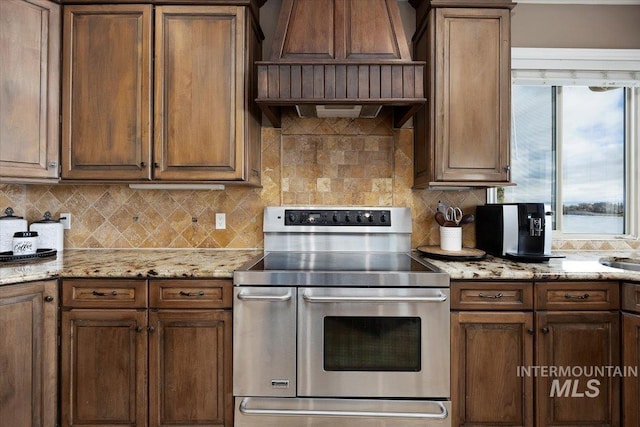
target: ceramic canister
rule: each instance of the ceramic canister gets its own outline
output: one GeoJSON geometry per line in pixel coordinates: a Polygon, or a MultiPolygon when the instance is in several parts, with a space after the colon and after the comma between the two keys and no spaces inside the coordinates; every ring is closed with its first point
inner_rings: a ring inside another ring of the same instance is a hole
{"type": "Polygon", "coordinates": [[[13,237],[16,232],[27,231],[27,221],[21,217],[13,215],[14,211],[10,206],[5,209],[5,216],[0,217],[0,252],[13,251],[13,237]]]}
{"type": "Polygon", "coordinates": [[[38,233],[30,231],[23,231],[14,233],[12,241],[12,251],[14,256],[21,255],[32,255],[36,253],[38,248],[38,233]]]}
{"type": "Polygon", "coordinates": [[[61,222],[51,219],[51,213],[48,211],[44,213],[44,219],[35,222],[31,224],[29,229],[38,233],[38,247],[41,249],[54,249],[59,252],[62,252],[64,243],[64,226],[61,222]]]}

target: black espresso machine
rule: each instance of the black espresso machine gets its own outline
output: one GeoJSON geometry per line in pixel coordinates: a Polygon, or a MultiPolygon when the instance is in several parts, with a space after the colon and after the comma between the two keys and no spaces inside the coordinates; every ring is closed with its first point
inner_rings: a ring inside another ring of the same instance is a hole
{"type": "Polygon", "coordinates": [[[476,213],[476,246],[492,255],[528,262],[538,262],[547,261],[551,258],[560,257],[551,254],[552,221],[552,212],[546,211],[544,203],[515,203],[511,204],[489,204],[477,206],[476,213]]]}

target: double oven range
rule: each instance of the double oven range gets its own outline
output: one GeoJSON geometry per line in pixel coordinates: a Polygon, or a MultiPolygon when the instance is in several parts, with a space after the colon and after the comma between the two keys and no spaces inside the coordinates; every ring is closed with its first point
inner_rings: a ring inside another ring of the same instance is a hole
{"type": "Polygon", "coordinates": [[[326,427],[358,426],[377,427],[431,427],[450,426],[450,390],[449,277],[411,253],[411,216],[408,208],[317,207],[266,207],[264,214],[264,256],[234,273],[233,389],[236,427],[326,427]]]}

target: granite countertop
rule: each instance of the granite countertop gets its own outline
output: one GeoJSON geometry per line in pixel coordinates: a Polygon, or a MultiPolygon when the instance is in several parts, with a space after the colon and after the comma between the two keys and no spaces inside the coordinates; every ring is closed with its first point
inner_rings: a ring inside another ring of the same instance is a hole
{"type": "Polygon", "coordinates": [[[132,250],[106,249],[73,249],[64,251],[62,255],[58,254],[55,258],[46,258],[27,261],[0,264],[0,285],[45,279],[55,277],[103,278],[107,277],[132,278],[232,278],[234,271],[249,261],[262,255],[262,250],[194,249],[136,249],[132,250]]]}
{"type": "Polygon", "coordinates": [[[424,260],[432,264],[450,275],[451,280],[623,280],[640,281],[640,271],[624,270],[610,267],[600,264],[599,260],[604,259],[611,261],[624,258],[640,259],[640,252],[592,251],[556,251],[553,255],[561,255],[565,258],[554,258],[542,263],[533,263],[517,262],[488,255],[484,260],[476,261],[444,261],[423,257],[424,260]]]}
{"type": "MultiPolygon", "coordinates": [[[[233,278],[233,272],[244,264],[262,255],[262,250],[196,249],[112,249],[72,249],[53,257],[27,262],[0,264],[0,285],[60,277],[97,278],[233,278]]],[[[555,253],[566,257],[542,263],[525,263],[512,261],[490,256],[480,261],[444,261],[427,258],[423,259],[450,275],[451,280],[621,280],[640,281],[640,272],[607,267],[599,263],[599,259],[635,258],[640,259],[640,252],[586,251],[565,251],[555,253]]]]}

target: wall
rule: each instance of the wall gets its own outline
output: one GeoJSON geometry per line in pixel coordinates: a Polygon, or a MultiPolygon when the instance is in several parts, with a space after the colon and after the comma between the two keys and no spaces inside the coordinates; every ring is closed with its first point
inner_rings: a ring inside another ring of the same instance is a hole
{"type": "Polygon", "coordinates": [[[512,20],[512,46],[517,47],[581,48],[624,49],[640,49],[640,5],[578,5],[524,4],[520,3],[513,9],[512,20]]]}
{"type": "MultiPolygon", "coordinates": [[[[438,200],[461,206],[465,211],[472,212],[475,206],[485,202],[485,190],[463,191],[411,190],[413,172],[412,159],[413,130],[409,128],[392,130],[390,113],[384,111],[377,119],[300,119],[291,113],[283,117],[282,129],[262,127],[263,154],[262,177],[263,189],[229,186],[223,191],[132,190],[127,185],[20,185],[0,184],[0,210],[10,205],[30,222],[40,219],[47,209],[57,218],[61,212],[70,212],[72,216],[72,229],[65,232],[65,248],[262,248],[262,210],[266,205],[330,205],[407,206],[413,210],[413,247],[439,243],[438,228],[433,217],[438,200]],[[227,213],[227,230],[215,230],[215,212],[227,213]]],[[[463,236],[465,245],[474,246],[474,225],[467,225],[463,236]]]]}
{"type": "MultiPolygon", "coordinates": [[[[61,212],[72,212],[72,229],[65,233],[65,248],[262,248],[262,210],[266,205],[344,205],[407,206],[413,210],[413,246],[438,244],[438,226],[432,217],[438,200],[461,206],[466,212],[473,212],[476,205],[485,203],[485,190],[442,191],[438,190],[412,190],[412,146],[413,132],[410,126],[397,130],[392,129],[389,113],[384,111],[376,120],[325,119],[302,119],[285,114],[281,130],[266,126],[262,130],[262,189],[227,186],[225,191],[199,191],[133,190],[124,185],[24,185],[0,184],[0,211],[10,205],[30,222],[40,219],[47,209],[57,218],[61,212]],[[215,212],[227,213],[227,230],[215,230],[215,212]]],[[[519,5],[514,9],[513,30],[515,46],[543,43],[539,31],[526,28],[539,28],[539,12],[550,5],[519,5]]],[[[640,248],[640,241],[586,241],[554,241],[554,248],[571,249],[621,249],[640,248]]],[[[267,58],[280,0],[271,0],[263,8],[267,58]]],[[[409,40],[413,31],[410,6],[405,2],[399,2],[409,40]]],[[[463,237],[465,246],[474,246],[474,229],[472,224],[465,227],[463,237]]],[[[589,39],[597,39],[602,36],[594,31],[589,39]]],[[[639,44],[640,37],[628,35],[639,44]]],[[[626,12],[633,17],[634,9],[626,12]]],[[[607,15],[607,11],[595,9],[607,15]]]]}

